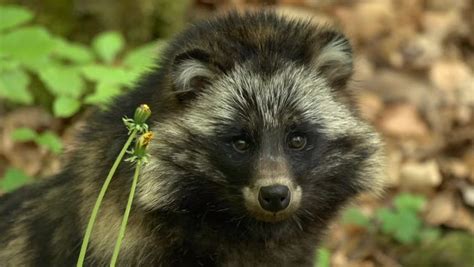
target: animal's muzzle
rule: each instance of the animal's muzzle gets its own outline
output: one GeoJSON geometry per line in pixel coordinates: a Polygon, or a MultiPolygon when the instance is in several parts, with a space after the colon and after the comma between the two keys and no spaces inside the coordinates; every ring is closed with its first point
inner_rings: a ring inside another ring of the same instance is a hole
{"type": "Polygon", "coordinates": [[[274,212],[282,211],[288,207],[291,199],[291,191],[287,186],[279,184],[275,184],[277,185],[264,186],[260,188],[259,193],[258,200],[261,208],[267,211],[274,212]]]}

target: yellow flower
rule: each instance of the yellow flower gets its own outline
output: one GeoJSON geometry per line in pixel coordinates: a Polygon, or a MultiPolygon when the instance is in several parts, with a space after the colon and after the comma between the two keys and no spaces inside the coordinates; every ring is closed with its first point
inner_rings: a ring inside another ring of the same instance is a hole
{"type": "Polygon", "coordinates": [[[147,151],[147,147],[150,143],[153,137],[153,133],[151,131],[147,131],[147,132],[143,134],[136,140],[135,147],[132,151],[128,152],[133,155],[126,161],[133,161],[131,162],[137,161],[137,160],[146,162],[147,160],[148,155],[147,151]]]}
{"type": "Polygon", "coordinates": [[[150,131],[148,131],[140,136],[137,143],[137,147],[144,148],[146,148],[149,144],[151,141],[153,137],[153,133],[150,131]]]}

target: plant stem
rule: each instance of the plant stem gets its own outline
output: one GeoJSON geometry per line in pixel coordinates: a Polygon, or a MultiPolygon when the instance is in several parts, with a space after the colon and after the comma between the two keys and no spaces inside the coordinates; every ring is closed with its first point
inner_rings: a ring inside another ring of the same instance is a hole
{"type": "Polygon", "coordinates": [[[105,181],[98,196],[91,214],[86,230],[82,244],[81,249],[77,263],[76,267],[82,267],[84,263],[86,253],[93,226],[95,222],[100,206],[110,183],[112,178],[115,173],[118,166],[121,163],[122,159],[131,143],[134,139],[137,133],[137,130],[133,130],[128,139],[116,159],[112,167],[109,172],[105,181]]]}
{"type": "Polygon", "coordinates": [[[113,254],[110,265],[111,267],[115,267],[118,257],[123,239],[125,235],[126,228],[132,205],[133,200],[135,193],[136,187],[141,166],[142,166],[142,161],[140,160],[139,159],[135,168],[135,171],[129,196],[125,212],[122,221],[119,232],[118,238],[117,238],[113,254]]]}

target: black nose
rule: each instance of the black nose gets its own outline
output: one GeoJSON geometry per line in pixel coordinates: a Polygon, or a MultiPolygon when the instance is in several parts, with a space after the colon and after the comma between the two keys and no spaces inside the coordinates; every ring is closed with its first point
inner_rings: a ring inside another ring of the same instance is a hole
{"type": "Polygon", "coordinates": [[[289,206],[291,195],[290,191],[288,187],[283,185],[273,185],[269,186],[261,187],[259,193],[259,202],[261,207],[265,210],[273,212],[277,212],[283,210],[289,206]]]}

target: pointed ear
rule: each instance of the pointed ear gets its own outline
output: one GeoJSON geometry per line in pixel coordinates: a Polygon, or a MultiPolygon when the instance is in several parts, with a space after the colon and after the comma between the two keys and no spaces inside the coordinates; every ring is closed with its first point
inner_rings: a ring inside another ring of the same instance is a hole
{"type": "Polygon", "coordinates": [[[332,88],[337,90],[344,87],[351,76],[353,71],[353,66],[352,49],[349,42],[345,36],[337,31],[328,30],[318,34],[318,40],[321,44],[315,54],[312,60],[312,64],[321,75],[326,78],[332,88]]]}
{"type": "Polygon", "coordinates": [[[184,102],[190,101],[196,97],[196,95],[207,87],[215,76],[216,73],[210,62],[210,56],[206,51],[199,49],[193,49],[175,56],[173,63],[172,72],[174,89],[179,101],[184,102]]]}

